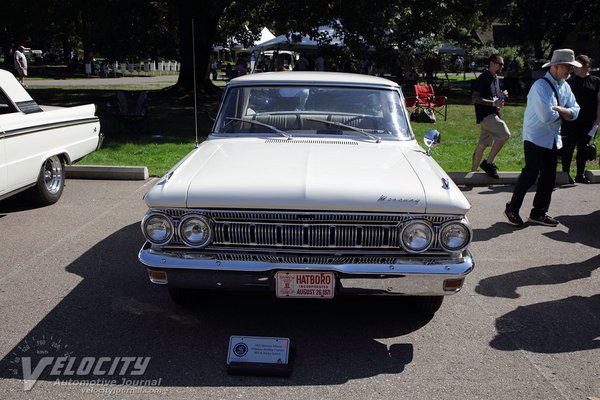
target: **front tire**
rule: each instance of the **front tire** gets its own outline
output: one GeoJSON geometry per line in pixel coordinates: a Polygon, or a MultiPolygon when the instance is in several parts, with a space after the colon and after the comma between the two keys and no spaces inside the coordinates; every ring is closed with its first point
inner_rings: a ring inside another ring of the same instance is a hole
{"type": "Polygon", "coordinates": [[[33,200],[38,204],[44,206],[53,204],[58,201],[62,194],[65,183],[65,173],[64,164],[61,158],[57,156],[53,156],[44,161],[41,168],[36,185],[32,190],[33,200]]]}

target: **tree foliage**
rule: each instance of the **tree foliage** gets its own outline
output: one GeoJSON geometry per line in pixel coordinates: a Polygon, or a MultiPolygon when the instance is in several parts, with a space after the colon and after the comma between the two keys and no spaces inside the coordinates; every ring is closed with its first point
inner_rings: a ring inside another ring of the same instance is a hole
{"type": "Polygon", "coordinates": [[[533,47],[535,57],[539,59],[547,58],[552,50],[558,48],[567,36],[577,25],[584,26],[593,31],[598,39],[599,26],[600,4],[597,0],[573,0],[566,2],[548,2],[544,0],[490,0],[486,8],[490,11],[488,15],[489,20],[499,20],[510,24],[514,29],[516,36],[533,47]]]}
{"type": "Polygon", "coordinates": [[[179,58],[183,64],[178,85],[188,89],[192,87],[194,74],[203,88],[208,88],[208,67],[212,46],[232,38],[247,47],[257,39],[262,27],[267,26],[276,34],[308,34],[326,47],[330,39],[317,29],[328,24],[346,44],[351,54],[358,59],[375,51],[380,58],[417,49],[424,55],[442,40],[452,40],[458,44],[473,44],[474,30],[485,24],[500,20],[509,23],[518,34],[534,48],[536,57],[542,58],[560,44],[570,30],[577,25],[586,27],[598,35],[597,17],[600,13],[600,2],[591,0],[574,0],[570,2],[548,3],[544,0],[300,0],[293,1],[267,0],[107,0],[100,2],[89,0],[4,0],[0,21],[0,45],[6,55],[20,43],[47,51],[60,49],[65,56],[72,49],[82,50],[86,58],[101,57],[120,60],[146,58],[179,58]],[[192,47],[192,20],[195,39],[192,47]]]}
{"type": "Polygon", "coordinates": [[[171,4],[168,0],[109,0],[101,2],[86,0],[33,0],[26,2],[14,0],[4,0],[3,11],[0,15],[0,43],[5,54],[21,44],[57,54],[62,53],[65,58],[71,50],[82,50],[85,58],[98,57],[117,59],[152,57],[176,57],[178,52],[177,39],[178,21],[170,8],[171,4]]]}

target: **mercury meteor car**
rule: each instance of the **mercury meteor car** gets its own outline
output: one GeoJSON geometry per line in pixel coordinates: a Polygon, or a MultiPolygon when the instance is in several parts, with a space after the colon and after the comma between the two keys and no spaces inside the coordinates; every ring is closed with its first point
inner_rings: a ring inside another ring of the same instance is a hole
{"type": "Polygon", "coordinates": [[[198,290],[267,291],[280,298],[329,298],[349,294],[414,296],[412,302],[418,311],[434,314],[442,304],[443,296],[458,292],[475,265],[468,249],[473,234],[466,214],[471,206],[456,185],[430,156],[431,147],[439,141],[439,132],[430,130],[425,137],[426,151],[415,140],[400,87],[392,81],[366,75],[314,72],[276,72],[248,75],[229,81],[213,129],[206,141],[192,151],[150,189],[144,198],[149,209],[140,225],[146,241],[139,253],[139,259],[147,268],[151,283],[167,287],[173,300],[181,305],[191,301],[198,290]]]}
{"type": "Polygon", "coordinates": [[[10,72],[0,69],[0,200],[27,189],[35,202],[41,205],[49,205],[59,200],[65,183],[65,164],[73,163],[99,148],[103,138],[98,117],[94,115],[96,109],[94,104],[63,108],[38,105],[10,72]]]}

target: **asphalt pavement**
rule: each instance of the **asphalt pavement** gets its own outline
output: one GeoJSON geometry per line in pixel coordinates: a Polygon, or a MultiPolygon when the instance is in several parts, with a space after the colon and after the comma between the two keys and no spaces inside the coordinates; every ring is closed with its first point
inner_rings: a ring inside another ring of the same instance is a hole
{"type": "MultiPolygon", "coordinates": [[[[267,297],[214,296],[191,310],[173,305],[165,289],[152,286],[136,257],[143,240],[138,224],[146,209],[141,197],[157,180],[119,181],[68,179],[62,198],[52,207],[30,208],[19,195],[0,202],[0,399],[176,398],[181,399],[508,399],[583,399],[600,397],[600,192],[595,185],[566,186],[555,189],[550,213],[562,223],[556,228],[537,226],[513,227],[505,222],[501,213],[513,187],[500,185],[466,188],[464,192],[473,206],[468,215],[475,233],[471,248],[477,265],[460,293],[447,298],[433,319],[411,315],[406,303],[388,299],[338,298],[331,301],[285,301],[267,297]],[[295,354],[290,378],[230,376],[224,370],[229,336],[244,335],[289,337],[295,354]],[[66,355],[78,363],[74,366],[61,365],[58,358],[36,380],[22,381],[24,367],[30,367],[33,377],[42,358],[66,355]],[[142,375],[132,375],[132,367],[124,364],[128,357],[150,357],[142,375]],[[104,370],[86,371],[86,365],[96,366],[105,361],[104,370]],[[105,371],[114,364],[113,376],[105,371]]],[[[534,193],[528,193],[522,213],[525,217],[534,193]]]]}

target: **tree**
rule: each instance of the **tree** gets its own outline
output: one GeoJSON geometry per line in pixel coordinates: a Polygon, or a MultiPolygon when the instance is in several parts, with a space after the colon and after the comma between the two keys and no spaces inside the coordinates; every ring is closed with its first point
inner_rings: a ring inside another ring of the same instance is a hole
{"type": "Polygon", "coordinates": [[[579,24],[587,24],[598,28],[597,20],[600,13],[600,2],[593,0],[574,0],[566,2],[548,2],[544,0],[491,0],[488,9],[492,11],[489,13],[490,20],[496,19],[510,24],[518,33],[518,37],[531,44],[536,58],[541,59],[548,58],[550,51],[559,47],[570,32],[579,24]]]}
{"type": "Polygon", "coordinates": [[[449,0],[442,2],[435,0],[349,0],[345,1],[317,0],[300,0],[291,2],[280,0],[222,0],[195,2],[191,0],[174,0],[179,17],[180,48],[182,65],[178,86],[192,89],[193,79],[191,34],[192,18],[195,22],[196,77],[199,81],[199,89],[210,90],[211,85],[208,81],[208,66],[212,45],[229,37],[236,37],[241,43],[249,44],[263,26],[268,26],[277,33],[295,32],[301,34],[307,34],[322,41],[325,46],[328,38],[319,37],[318,28],[322,25],[334,26],[349,48],[356,55],[365,53],[370,47],[381,53],[392,50],[412,48],[420,39],[434,35],[439,38],[456,27],[467,25],[475,27],[480,14],[477,10],[477,2],[462,0],[449,0]]]}
{"type": "Polygon", "coordinates": [[[197,87],[198,91],[214,90],[208,80],[208,68],[212,46],[218,35],[218,23],[226,8],[234,0],[211,0],[198,2],[191,0],[173,0],[178,18],[179,45],[181,60],[181,67],[177,87],[188,90],[193,89],[194,85],[194,76],[196,76],[197,87]],[[194,40],[192,40],[192,30],[194,34],[194,40]]]}

